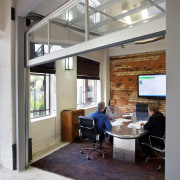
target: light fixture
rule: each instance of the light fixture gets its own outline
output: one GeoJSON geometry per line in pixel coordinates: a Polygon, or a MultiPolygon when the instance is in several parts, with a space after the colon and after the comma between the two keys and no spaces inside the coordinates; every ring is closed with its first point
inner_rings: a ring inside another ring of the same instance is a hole
{"type": "Polygon", "coordinates": [[[73,68],[73,57],[67,57],[69,58],[65,58],[65,70],[72,70],[73,68]]]}

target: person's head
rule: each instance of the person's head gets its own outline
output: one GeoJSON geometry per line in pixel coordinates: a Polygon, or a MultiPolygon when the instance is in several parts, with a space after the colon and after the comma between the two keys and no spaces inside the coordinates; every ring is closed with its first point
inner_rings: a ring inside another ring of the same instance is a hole
{"type": "Polygon", "coordinates": [[[98,111],[99,111],[103,112],[105,108],[105,103],[103,102],[99,102],[98,105],[98,111]]]}
{"type": "Polygon", "coordinates": [[[158,112],[158,107],[155,105],[148,105],[148,112],[150,116],[158,112]]]}
{"type": "Polygon", "coordinates": [[[110,106],[113,110],[114,109],[116,104],[116,100],[115,99],[111,99],[110,102],[110,106]]]}

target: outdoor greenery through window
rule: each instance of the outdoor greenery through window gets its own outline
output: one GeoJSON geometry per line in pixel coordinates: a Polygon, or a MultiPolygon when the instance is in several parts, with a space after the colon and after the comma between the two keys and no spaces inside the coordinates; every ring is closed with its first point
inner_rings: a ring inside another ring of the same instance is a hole
{"type": "Polygon", "coordinates": [[[52,83],[51,81],[54,81],[55,76],[54,74],[42,73],[43,74],[37,73],[31,73],[30,78],[30,110],[31,108],[30,115],[31,113],[30,117],[33,118],[41,117],[49,115],[56,111],[55,104],[56,100],[55,95],[51,95],[52,91],[55,91],[55,87],[52,86],[56,83],[52,83]]]}
{"type": "Polygon", "coordinates": [[[100,96],[100,80],[83,79],[77,79],[77,107],[79,108],[93,106],[97,105],[98,100],[99,102],[100,96]]]}

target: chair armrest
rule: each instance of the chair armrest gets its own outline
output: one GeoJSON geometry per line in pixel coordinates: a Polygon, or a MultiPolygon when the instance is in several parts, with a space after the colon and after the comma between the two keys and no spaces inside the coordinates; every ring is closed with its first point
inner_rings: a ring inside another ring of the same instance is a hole
{"type": "Polygon", "coordinates": [[[165,142],[165,138],[164,137],[160,137],[149,135],[149,140],[151,143],[152,139],[159,140],[163,140],[161,141],[165,142]]]}
{"type": "Polygon", "coordinates": [[[165,138],[163,137],[159,137],[150,135],[149,138],[149,142],[152,147],[156,147],[160,149],[164,149],[165,147],[165,138]]]}
{"type": "Polygon", "coordinates": [[[79,137],[82,137],[82,132],[80,128],[79,131],[79,137]]]}

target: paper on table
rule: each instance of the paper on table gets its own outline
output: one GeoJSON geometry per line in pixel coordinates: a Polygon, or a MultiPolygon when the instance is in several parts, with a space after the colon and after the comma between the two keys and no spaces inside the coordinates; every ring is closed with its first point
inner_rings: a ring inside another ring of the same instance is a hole
{"type": "Polygon", "coordinates": [[[128,124],[128,128],[133,128],[140,129],[141,127],[141,123],[145,123],[144,124],[148,121],[139,121],[135,123],[132,123],[128,124]]]}
{"type": "Polygon", "coordinates": [[[113,126],[122,125],[123,122],[127,122],[131,121],[131,120],[120,118],[110,121],[112,125],[113,126]]]}

